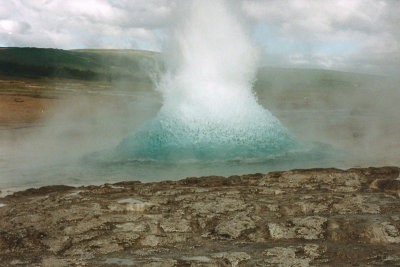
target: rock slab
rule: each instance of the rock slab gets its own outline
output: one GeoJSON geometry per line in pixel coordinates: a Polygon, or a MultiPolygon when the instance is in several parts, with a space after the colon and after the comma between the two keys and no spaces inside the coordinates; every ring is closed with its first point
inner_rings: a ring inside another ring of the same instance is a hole
{"type": "Polygon", "coordinates": [[[64,186],[50,186],[18,192],[0,199],[0,266],[360,266],[400,266],[400,191],[399,168],[395,167],[344,169],[313,169],[238,176],[189,178],[177,182],[167,181],[155,183],[123,182],[111,185],[74,187],[64,186]]]}

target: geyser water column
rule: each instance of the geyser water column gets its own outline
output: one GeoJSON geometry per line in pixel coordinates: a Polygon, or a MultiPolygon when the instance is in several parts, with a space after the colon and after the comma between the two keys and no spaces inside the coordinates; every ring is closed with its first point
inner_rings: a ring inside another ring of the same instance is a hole
{"type": "Polygon", "coordinates": [[[224,0],[195,0],[185,4],[183,17],[172,30],[170,43],[166,52],[167,56],[166,64],[167,70],[158,83],[157,89],[163,95],[163,105],[157,116],[120,143],[115,151],[119,157],[132,159],[181,160],[199,159],[203,160],[252,158],[265,157],[283,153],[295,147],[295,141],[287,131],[270,112],[257,103],[252,87],[257,68],[257,53],[244,27],[224,0]]]}

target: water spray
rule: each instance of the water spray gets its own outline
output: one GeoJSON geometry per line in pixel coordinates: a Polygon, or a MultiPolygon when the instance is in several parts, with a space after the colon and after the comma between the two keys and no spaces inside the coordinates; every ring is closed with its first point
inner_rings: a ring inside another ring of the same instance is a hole
{"type": "Polygon", "coordinates": [[[167,70],[158,83],[157,90],[162,94],[163,104],[157,116],[124,140],[118,145],[116,152],[120,157],[134,159],[185,160],[198,159],[203,160],[263,157],[283,153],[295,147],[296,143],[292,136],[270,112],[257,103],[252,87],[257,69],[257,51],[245,29],[224,0],[193,0],[185,9],[185,14],[172,30],[170,43],[166,52],[167,56],[166,64],[167,70]]]}

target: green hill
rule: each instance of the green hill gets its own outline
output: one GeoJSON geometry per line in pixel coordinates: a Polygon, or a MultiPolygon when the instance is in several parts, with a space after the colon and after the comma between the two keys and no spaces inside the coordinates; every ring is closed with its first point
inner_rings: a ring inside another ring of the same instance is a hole
{"type": "MultiPolygon", "coordinates": [[[[125,79],[145,79],[147,75],[147,68],[151,67],[160,62],[160,54],[155,52],[135,50],[84,49],[76,50],[69,50],[38,48],[0,48],[0,74],[7,75],[29,77],[49,77],[70,78],[92,80],[125,79]]],[[[256,87],[283,88],[289,87],[293,88],[328,87],[332,87],[337,88],[345,86],[357,86],[362,83],[375,81],[378,77],[376,76],[342,72],[337,71],[313,69],[275,68],[265,67],[260,69],[257,79],[256,87]]]]}
{"type": "MultiPolygon", "coordinates": [[[[67,79],[74,79],[88,81],[126,82],[136,88],[153,88],[149,74],[157,73],[155,67],[162,68],[160,53],[146,51],[130,50],[87,49],[79,50],[69,50],[34,48],[0,48],[0,75],[22,78],[44,78],[52,80],[67,79]]],[[[284,108],[291,103],[298,103],[303,107],[307,106],[312,99],[319,99],[325,105],[332,105],[340,101],[348,101],[342,96],[358,96],[378,88],[383,88],[384,78],[378,76],[317,69],[273,68],[267,66],[259,69],[254,87],[260,101],[270,107],[284,108]]]]}
{"type": "Polygon", "coordinates": [[[153,52],[133,50],[69,50],[53,49],[31,48],[0,48],[0,75],[17,76],[31,78],[68,78],[84,80],[135,80],[148,81],[149,78],[145,70],[146,66],[154,64],[159,60],[158,54],[153,52]]]}
{"type": "MultiPolygon", "coordinates": [[[[155,52],[132,50],[117,50],[95,49],[72,50],[31,48],[0,48],[0,80],[14,80],[14,82],[6,82],[0,83],[0,93],[6,93],[49,96],[56,96],[69,92],[102,91],[107,90],[132,91],[151,91],[154,87],[150,75],[158,75],[157,71],[162,70],[161,55],[155,52]],[[71,83],[70,78],[78,81],[71,83]],[[12,79],[6,77],[11,75],[12,79]]],[[[385,106],[389,103],[399,103],[397,85],[389,82],[384,77],[372,75],[343,72],[330,70],[263,67],[259,69],[254,85],[254,90],[258,97],[259,103],[273,111],[317,109],[338,109],[367,110],[374,112],[371,106],[376,105],[385,106]]]]}

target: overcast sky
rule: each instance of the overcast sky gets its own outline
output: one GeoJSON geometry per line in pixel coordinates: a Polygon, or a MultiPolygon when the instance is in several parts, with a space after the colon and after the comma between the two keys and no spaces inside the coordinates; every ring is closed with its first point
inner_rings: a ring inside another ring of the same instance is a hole
{"type": "MultiPolygon", "coordinates": [[[[375,73],[396,72],[400,66],[400,0],[227,0],[240,2],[245,17],[253,23],[253,36],[262,48],[264,60],[267,64],[282,66],[312,67],[375,73]]],[[[179,0],[0,0],[0,46],[27,46],[61,48],[65,49],[84,48],[129,48],[159,51],[166,36],[166,28],[173,19],[173,11],[179,7],[179,0]]]]}

